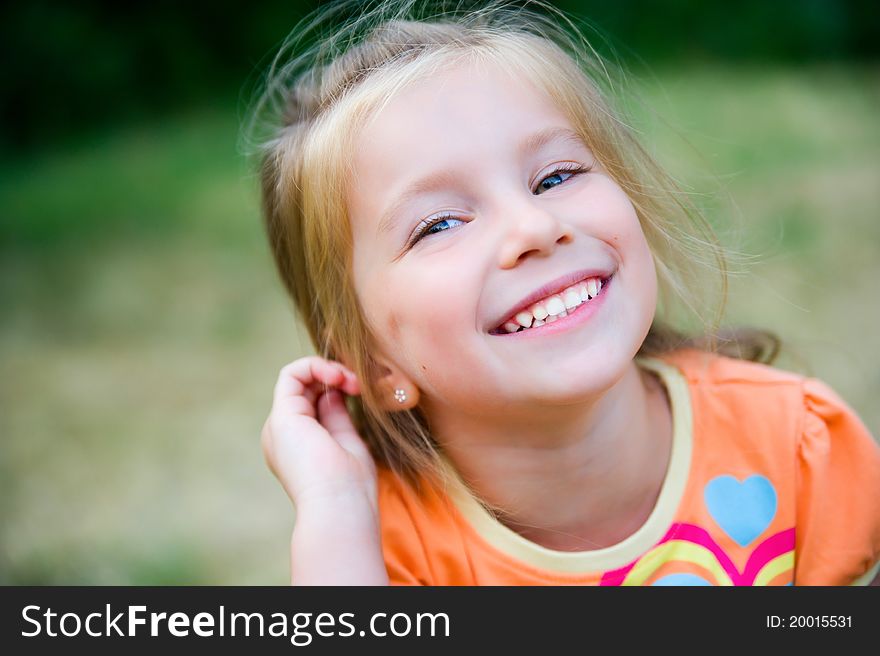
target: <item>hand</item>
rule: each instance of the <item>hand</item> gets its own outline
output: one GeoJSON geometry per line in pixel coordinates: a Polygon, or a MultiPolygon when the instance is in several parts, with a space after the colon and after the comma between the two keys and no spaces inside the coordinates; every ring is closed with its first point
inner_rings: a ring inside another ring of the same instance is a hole
{"type": "Polygon", "coordinates": [[[354,374],[340,363],[315,356],[307,356],[288,364],[281,369],[275,388],[272,409],[262,429],[261,444],[268,467],[278,479],[295,505],[309,500],[332,497],[337,499],[353,494],[365,494],[376,516],[376,473],[375,464],[366,446],[352,424],[341,393],[360,394],[359,382],[354,374]]]}

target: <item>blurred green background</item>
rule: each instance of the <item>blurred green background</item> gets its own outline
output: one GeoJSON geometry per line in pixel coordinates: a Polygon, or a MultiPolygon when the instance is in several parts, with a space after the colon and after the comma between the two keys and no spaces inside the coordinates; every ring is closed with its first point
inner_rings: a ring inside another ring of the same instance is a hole
{"type": "MultiPolygon", "coordinates": [[[[260,225],[256,182],[236,143],[253,83],[284,35],[316,3],[255,1],[249,3],[213,2],[207,9],[175,3],[29,2],[0,9],[3,131],[0,141],[0,437],[0,584],[287,584],[292,506],[263,462],[258,439],[279,367],[312,350],[276,277],[260,225]]],[[[694,194],[728,242],[752,258],[752,266],[733,280],[729,321],[773,329],[789,347],[780,366],[823,378],[855,408],[876,437],[880,428],[880,337],[876,282],[880,277],[880,37],[874,4],[825,0],[723,3],[670,0],[663,2],[559,2],[555,5],[588,18],[598,30],[587,34],[603,52],[616,55],[649,109],[635,110],[647,146],[694,194]]]]}

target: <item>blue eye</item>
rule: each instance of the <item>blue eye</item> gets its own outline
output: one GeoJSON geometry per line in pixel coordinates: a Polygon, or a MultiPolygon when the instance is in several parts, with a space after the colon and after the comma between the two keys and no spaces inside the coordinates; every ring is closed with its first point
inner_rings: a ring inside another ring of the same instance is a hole
{"type": "Polygon", "coordinates": [[[567,173],[568,173],[571,178],[575,175],[576,171],[571,170],[567,169],[558,169],[543,179],[539,185],[537,189],[551,189],[557,185],[552,185],[548,187],[544,186],[548,180],[559,177],[567,173]]]}
{"type": "MultiPolygon", "coordinates": [[[[537,189],[550,189],[581,173],[589,172],[592,167],[571,164],[561,166],[542,179],[537,189]],[[552,185],[548,187],[544,186],[545,182],[553,178],[558,178],[565,173],[571,174],[567,178],[558,184],[552,185]]],[[[408,245],[410,248],[423,237],[427,234],[435,234],[446,230],[434,230],[434,228],[442,224],[451,221],[462,221],[450,213],[446,213],[431,218],[425,221],[417,227],[415,232],[408,245]]]]}
{"type": "Polygon", "coordinates": [[[434,229],[444,223],[448,223],[451,221],[462,221],[452,214],[444,214],[430,219],[428,223],[424,224],[417,232],[411,243],[413,244],[427,234],[434,234],[445,230],[436,230],[434,229]]]}

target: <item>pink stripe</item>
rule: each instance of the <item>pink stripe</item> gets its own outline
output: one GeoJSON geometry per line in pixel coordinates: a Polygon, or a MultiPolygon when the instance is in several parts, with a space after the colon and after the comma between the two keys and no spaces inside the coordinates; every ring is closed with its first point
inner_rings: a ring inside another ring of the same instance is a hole
{"type": "Polygon", "coordinates": [[[690,524],[680,524],[680,529],[675,538],[703,546],[713,553],[721,566],[730,577],[734,585],[748,585],[742,581],[742,577],[735,565],[730,558],[714,540],[706,530],[700,527],[690,524]]]}
{"type": "Polygon", "coordinates": [[[793,550],[795,546],[795,528],[793,527],[773,535],[762,542],[753,552],[750,556],[743,572],[743,579],[748,581],[747,585],[752,585],[756,576],[767,563],[778,556],[793,550]]]}
{"type": "MultiPolygon", "coordinates": [[[[728,575],[734,585],[744,586],[753,585],[755,577],[768,562],[778,556],[794,549],[795,543],[794,528],[784,530],[764,540],[751,554],[745,568],[744,572],[740,573],[730,558],[705,529],[695,525],[684,523],[674,523],[661,540],[656,543],[652,549],[674,539],[690,542],[705,547],[711,552],[728,575]]],[[[620,586],[641,557],[623,567],[605,572],[600,581],[600,586],[620,586]]]]}

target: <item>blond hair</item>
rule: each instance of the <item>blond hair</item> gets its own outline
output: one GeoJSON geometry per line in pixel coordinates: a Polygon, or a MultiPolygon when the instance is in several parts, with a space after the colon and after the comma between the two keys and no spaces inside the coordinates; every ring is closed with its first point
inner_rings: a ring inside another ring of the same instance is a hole
{"type": "Polygon", "coordinates": [[[639,355],[655,355],[681,347],[693,347],[755,361],[772,362],[780,348],[777,337],[758,330],[721,331],[720,324],[727,295],[728,258],[707,220],[638,142],[620,112],[611,103],[613,82],[608,65],[589,45],[570,17],[545,2],[484,1],[471,9],[405,0],[378,3],[340,2],[320,8],[298,24],[272,64],[253,112],[249,133],[259,158],[263,217],[276,267],[320,356],[345,363],[362,380],[362,395],[347,400],[353,421],[376,458],[421,491],[421,478],[443,481],[439,447],[420,408],[396,412],[385,411],[372,384],[378,374],[372,356],[378,342],[360,307],[351,275],[352,241],[345,200],[345,182],[351,179],[352,146],[359,128],[406,86],[460,62],[495,63],[530,79],[554,100],[612,178],[626,191],[634,206],[654,258],[659,285],[657,314],[639,355]],[[316,41],[295,58],[285,57],[311,37],[316,41]]]}

